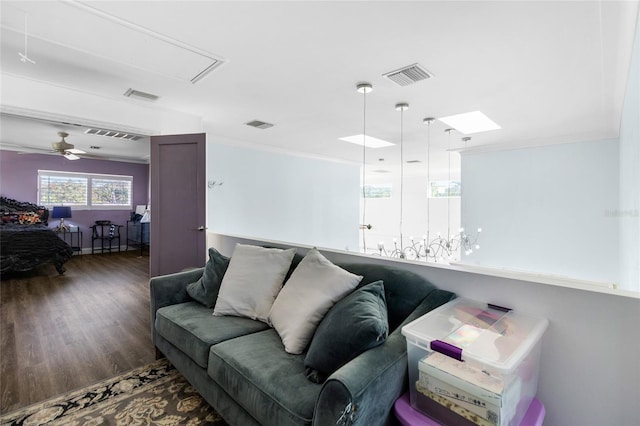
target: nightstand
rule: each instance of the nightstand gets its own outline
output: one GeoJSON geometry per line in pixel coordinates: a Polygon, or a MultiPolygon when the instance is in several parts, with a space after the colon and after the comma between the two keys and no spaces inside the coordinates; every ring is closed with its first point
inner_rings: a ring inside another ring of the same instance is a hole
{"type": "Polygon", "coordinates": [[[58,236],[60,238],[71,246],[74,254],[82,255],[82,250],[83,234],[80,228],[73,226],[69,230],[63,229],[54,229],[54,231],[58,236]]]}

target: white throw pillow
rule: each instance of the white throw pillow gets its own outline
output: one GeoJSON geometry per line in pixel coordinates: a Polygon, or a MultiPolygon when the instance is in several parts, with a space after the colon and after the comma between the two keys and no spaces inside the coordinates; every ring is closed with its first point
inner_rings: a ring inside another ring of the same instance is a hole
{"type": "Polygon", "coordinates": [[[223,278],[213,314],[217,316],[227,315],[245,317],[266,322],[271,308],[281,288],[295,253],[295,249],[284,250],[247,245],[237,244],[232,255],[228,268],[223,278]]]}
{"type": "Polygon", "coordinates": [[[293,354],[299,354],[304,351],[311,339],[318,325],[332,306],[352,291],[359,283],[363,277],[351,273],[333,264],[315,248],[310,250],[294,271],[286,284],[282,289],[276,299],[269,315],[269,322],[276,330],[282,339],[286,352],[293,354]]]}

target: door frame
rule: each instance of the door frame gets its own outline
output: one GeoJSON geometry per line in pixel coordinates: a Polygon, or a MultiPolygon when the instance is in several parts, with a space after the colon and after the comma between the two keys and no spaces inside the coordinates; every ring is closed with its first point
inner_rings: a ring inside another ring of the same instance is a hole
{"type": "Polygon", "coordinates": [[[170,197],[170,193],[162,193],[160,186],[162,172],[158,164],[160,160],[160,150],[162,145],[196,144],[197,156],[195,163],[187,166],[196,168],[196,180],[194,184],[196,188],[197,198],[189,208],[195,209],[198,223],[193,226],[194,230],[203,226],[201,240],[197,247],[196,255],[199,260],[196,265],[185,265],[183,267],[202,266],[206,258],[206,133],[198,133],[194,134],[186,134],[151,136],[150,181],[151,192],[150,203],[152,214],[150,232],[150,278],[166,273],[160,264],[160,250],[164,247],[169,247],[173,242],[164,240],[163,228],[173,225],[169,223],[164,223],[162,215],[152,213],[161,211],[161,206],[175,206],[170,197]]]}

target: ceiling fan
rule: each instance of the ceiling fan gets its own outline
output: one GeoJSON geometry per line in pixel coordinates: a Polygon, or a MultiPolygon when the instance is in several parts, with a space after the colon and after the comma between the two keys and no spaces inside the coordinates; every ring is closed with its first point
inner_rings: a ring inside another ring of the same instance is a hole
{"type": "Polygon", "coordinates": [[[69,134],[65,132],[61,131],[57,133],[62,139],[58,142],[53,142],[52,145],[53,150],[63,155],[66,159],[71,160],[77,160],[81,158],[75,154],[86,154],[86,152],[75,148],[73,144],[66,142],[65,138],[69,136],[69,134]]]}

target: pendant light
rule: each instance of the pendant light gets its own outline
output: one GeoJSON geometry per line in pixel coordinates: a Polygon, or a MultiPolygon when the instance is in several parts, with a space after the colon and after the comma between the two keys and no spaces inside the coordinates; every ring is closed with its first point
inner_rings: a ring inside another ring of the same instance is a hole
{"type": "MultiPolygon", "coordinates": [[[[450,211],[451,189],[451,134],[454,130],[453,128],[449,128],[444,130],[448,135],[448,171],[447,194],[447,245],[446,243],[447,248],[451,249],[451,245],[450,243],[451,239],[450,230],[450,211]]],[[[451,253],[449,251],[449,257],[451,257],[451,253]]]]}
{"type": "Polygon", "coordinates": [[[366,255],[367,252],[366,235],[366,230],[371,229],[371,225],[366,223],[366,202],[367,202],[365,181],[366,177],[366,95],[373,90],[371,83],[359,83],[357,86],[357,92],[363,94],[363,129],[362,152],[362,195],[363,199],[362,216],[362,224],[360,227],[362,230],[362,235],[363,251],[366,255]]]}
{"type": "MultiPolygon", "coordinates": [[[[472,254],[474,249],[479,251],[480,247],[478,243],[479,236],[482,231],[482,228],[477,228],[477,234],[475,235],[470,234],[466,233],[464,227],[461,227],[459,233],[460,245],[461,249],[464,249],[464,252],[467,256],[472,254]]],[[[467,136],[460,139],[464,142],[466,148],[467,141],[468,143],[472,138],[467,136]]]]}
{"type": "MultiPolygon", "coordinates": [[[[448,135],[448,174],[447,197],[447,238],[440,240],[438,244],[441,249],[438,254],[442,261],[446,255],[448,261],[456,260],[458,251],[464,250],[465,255],[469,255],[473,253],[474,245],[476,250],[480,248],[477,242],[482,229],[480,228],[477,229],[478,234],[474,235],[466,233],[464,228],[460,227],[457,233],[451,235],[450,224],[451,181],[451,134],[455,129],[449,128],[444,130],[448,135]]],[[[466,137],[461,139],[466,143],[472,138],[466,137]]]]}
{"type": "Polygon", "coordinates": [[[406,256],[403,243],[403,217],[404,177],[404,152],[403,129],[403,123],[404,111],[409,110],[409,105],[406,103],[397,103],[395,106],[395,110],[400,112],[400,218],[399,227],[400,249],[399,257],[403,258],[407,257],[406,256]]]}
{"type": "Polygon", "coordinates": [[[427,125],[427,155],[426,159],[427,173],[427,226],[426,233],[423,237],[422,247],[423,246],[425,260],[428,261],[429,257],[433,254],[431,247],[430,230],[430,200],[432,191],[430,177],[430,165],[431,155],[430,151],[431,129],[431,124],[434,122],[435,118],[431,117],[423,118],[423,123],[427,125]]]}

